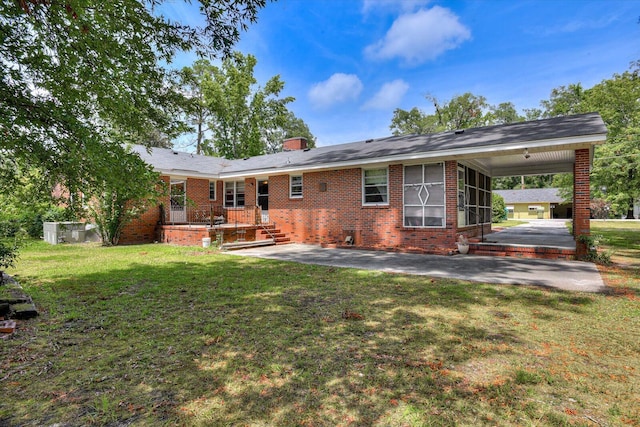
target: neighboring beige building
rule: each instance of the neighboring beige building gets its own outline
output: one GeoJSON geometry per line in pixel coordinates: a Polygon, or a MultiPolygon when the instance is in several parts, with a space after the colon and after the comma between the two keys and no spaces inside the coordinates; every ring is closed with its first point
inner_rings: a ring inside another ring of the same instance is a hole
{"type": "Polygon", "coordinates": [[[508,219],[531,219],[572,218],[572,204],[565,202],[560,196],[557,188],[545,188],[543,189],[496,190],[492,190],[494,194],[498,194],[504,198],[508,219]]]}

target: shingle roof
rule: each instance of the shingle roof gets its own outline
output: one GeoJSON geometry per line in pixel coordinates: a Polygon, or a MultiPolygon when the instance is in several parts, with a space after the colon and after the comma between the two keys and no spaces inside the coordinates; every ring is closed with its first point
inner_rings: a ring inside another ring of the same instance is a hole
{"type": "Polygon", "coordinates": [[[553,139],[568,138],[591,135],[606,134],[607,129],[599,114],[589,113],[580,115],[560,117],[550,119],[468,129],[460,132],[448,132],[429,134],[395,136],[316,148],[306,151],[300,150],[253,157],[243,161],[234,161],[225,169],[224,173],[242,172],[257,170],[325,165],[335,163],[361,161],[365,163],[375,159],[437,152],[446,150],[467,149],[501,145],[517,142],[541,141],[553,139]]]}
{"type": "Polygon", "coordinates": [[[558,188],[544,188],[540,189],[527,189],[505,190],[493,190],[493,193],[502,196],[506,204],[519,203],[540,203],[544,202],[553,203],[563,203],[564,201],[562,197],[560,197],[558,188]]]}
{"type": "Polygon", "coordinates": [[[600,115],[596,113],[585,114],[511,124],[468,129],[461,131],[430,134],[394,136],[303,150],[289,151],[253,157],[242,160],[231,160],[181,153],[166,149],[153,149],[150,156],[144,147],[136,146],[135,150],[158,170],[165,172],[193,172],[198,176],[207,175],[213,177],[231,177],[254,173],[266,173],[276,169],[300,170],[323,167],[329,168],[346,164],[367,164],[386,159],[396,161],[431,156],[440,154],[455,155],[463,150],[467,152],[498,150],[517,144],[543,141],[590,137],[594,140],[604,141],[607,129],[600,115]]]}
{"type": "Polygon", "coordinates": [[[141,145],[133,145],[132,150],[140,155],[143,160],[152,165],[155,169],[166,173],[171,172],[176,175],[197,176],[217,176],[222,172],[225,166],[229,164],[228,160],[216,157],[199,155],[177,151],[172,149],[156,148],[148,149],[141,145]]]}

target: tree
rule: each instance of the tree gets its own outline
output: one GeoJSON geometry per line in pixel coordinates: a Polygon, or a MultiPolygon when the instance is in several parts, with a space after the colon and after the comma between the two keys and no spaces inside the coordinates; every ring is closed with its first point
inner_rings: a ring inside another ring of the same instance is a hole
{"type": "Polygon", "coordinates": [[[195,138],[196,154],[202,154],[205,149],[209,151],[213,150],[211,143],[206,137],[209,132],[208,124],[211,119],[211,112],[205,100],[203,90],[204,86],[211,84],[215,68],[207,59],[199,59],[192,66],[183,68],[180,72],[179,84],[180,90],[183,94],[185,98],[184,105],[184,112],[189,132],[197,134],[195,138]]]}
{"type": "Polygon", "coordinates": [[[265,153],[267,136],[270,131],[282,127],[286,123],[288,111],[286,105],[295,99],[291,97],[278,98],[284,87],[284,83],[277,74],[262,87],[257,87],[253,71],[257,61],[254,56],[236,52],[224,60],[221,67],[213,67],[213,78],[204,81],[202,90],[207,107],[210,113],[210,126],[215,154],[230,159],[260,155],[265,153]]]}
{"type": "Polygon", "coordinates": [[[196,27],[170,20],[161,14],[158,8],[165,0],[56,1],[34,0],[0,0],[0,33],[3,37],[0,52],[0,148],[8,158],[18,159],[26,165],[42,167],[44,178],[70,185],[71,194],[109,179],[114,173],[122,175],[122,168],[106,169],[101,164],[110,162],[109,157],[124,155],[123,143],[145,141],[152,129],[169,136],[176,134],[178,125],[176,112],[180,99],[171,82],[173,77],[164,64],[170,62],[178,51],[194,51],[203,56],[227,55],[244,27],[256,19],[257,11],[265,5],[265,0],[224,0],[199,2],[200,12],[207,18],[204,27],[196,27]]]}
{"type": "Polygon", "coordinates": [[[510,102],[503,102],[496,107],[494,106],[490,107],[490,115],[488,120],[491,124],[498,125],[515,123],[524,121],[526,119],[519,115],[516,109],[514,104],[510,102]]]}
{"type": "Polygon", "coordinates": [[[611,79],[604,80],[587,91],[584,109],[599,111],[608,129],[607,141],[604,145],[596,147],[592,177],[594,196],[604,198],[611,206],[612,211],[618,215],[630,215],[633,204],[640,200],[640,61],[631,64],[631,69],[621,74],[614,74],[611,79]]]}
{"type": "MultiPolygon", "coordinates": [[[[529,110],[529,114],[539,113],[537,118],[553,117],[595,111],[599,112],[608,128],[608,134],[606,143],[595,148],[594,163],[591,178],[593,198],[603,198],[610,205],[613,212],[618,215],[628,215],[633,203],[640,198],[640,172],[638,164],[640,159],[640,79],[640,61],[631,64],[630,69],[622,74],[614,74],[612,78],[604,80],[590,89],[584,90],[580,83],[564,86],[551,90],[550,99],[541,101],[542,110],[529,110]]],[[[559,187],[562,197],[566,200],[571,200],[573,191],[573,182],[570,175],[560,174],[554,177],[553,185],[559,187]]]]}
{"type": "Polygon", "coordinates": [[[397,136],[399,135],[422,134],[434,133],[438,131],[438,124],[436,116],[432,115],[427,115],[417,108],[415,107],[408,111],[397,108],[394,112],[390,127],[392,134],[397,136]]]}
{"type": "Polygon", "coordinates": [[[265,152],[269,154],[282,151],[282,142],[287,139],[297,137],[304,137],[307,141],[307,146],[314,149],[315,145],[316,139],[305,122],[301,119],[295,116],[294,112],[288,111],[284,121],[281,126],[265,130],[265,152]]]}
{"type": "Polygon", "coordinates": [[[89,190],[91,196],[85,199],[88,215],[97,226],[104,245],[117,245],[124,227],[133,220],[137,218],[157,203],[158,198],[166,192],[158,173],[153,171],[153,167],[142,161],[140,157],[132,152],[114,154],[105,165],[117,165],[128,172],[124,174],[114,174],[100,173],[106,178],[101,181],[96,181],[89,190]],[[135,179],[130,178],[135,175],[135,179]]]}
{"type": "Polygon", "coordinates": [[[499,109],[488,104],[483,96],[477,96],[467,92],[443,103],[433,96],[426,97],[434,106],[435,111],[434,115],[429,115],[414,107],[410,111],[395,109],[390,128],[394,135],[419,134],[439,132],[483,126],[493,123],[492,109],[498,111],[506,118],[506,105],[499,109]]]}

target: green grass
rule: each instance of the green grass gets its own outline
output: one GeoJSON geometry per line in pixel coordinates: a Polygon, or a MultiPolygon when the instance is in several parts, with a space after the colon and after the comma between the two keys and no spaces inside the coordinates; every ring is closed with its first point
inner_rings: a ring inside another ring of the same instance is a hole
{"type": "Polygon", "coordinates": [[[17,269],[11,270],[37,304],[42,316],[19,323],[17,333],[0,343],[0,425],[18,426],[63,425],[186,425],[418,426],[477,425],[631,425],[640,423],[640,316],[638,271],[620,270],[629,282],[614,284],[621,291],[602,295],[560,292],[521,286],[494,285],[243,258],[202,249],[155,245],[104,248],[91,245],[49,245],[39,242],[24,249],[17,269]]]}
{"type": "Polygon", "coordinates": [[[636,221],[622,220],[609,220],[603,221],[600,220],[591,222],[591,229],[593,235],[601,236],[602,245],[613,252],[613,260],[621,264],[629,264],[640,268],[640,222],[636,221]]]}

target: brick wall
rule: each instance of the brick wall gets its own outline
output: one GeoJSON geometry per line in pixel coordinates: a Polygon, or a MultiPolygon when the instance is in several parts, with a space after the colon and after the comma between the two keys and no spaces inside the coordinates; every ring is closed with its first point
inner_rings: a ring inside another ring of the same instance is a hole
{"type": "Polygon", "coordinates": [[[590,235],[590,149],[575,150],[574,177],[573,212],[573,230],[576,241],[576,257],[586,256],[588,249],[585,244],[579,241],[579,236],[584,235],[590,235]]]}
{"type": "MultiPolygon", "coordinates": [[[[403,165],[389,165],[388,205],[362,206],[362,170],[358,168],[307,173],[303,174],[303,198],[289,198],[289,175],[269,176],[269,219],[294,242],[316,244],[342,244],[347,236],[353,236],[355,246],[391,250],[399,249],[443,253],[455,249],[456,234],[460,232],[470,237],[480,233],[479,228],[474,226],[457,229],[457,162],[448,160],[445,164],[446,197],[446,228],[403,227],[403,165]]],[[[163,227],[161,233],[156,226],[159,220],[158,208],[154,208],[126,230],[126,243],[139,243],[161,241],[179,244],[198,244],[205,235],[200,231],[163,227]],[[180,231],[186,236],[177,237],[180,231]]],[[[198,205],[211,204],[222,207],[224,200],[224,184],[221,180],[217,182],[217,196],[215,201],[209,201],[209,180],[189,178],[187,182],[187,196],[198,205]]],[[[254,207],[256,198],[256,180],[248,177],[245,181],[245,206],[254,207]]],[[[168,195],[163,202],[165,206],[169,205],[168,195]]],[[[490,225],[486,225],[484,233],[490,232],[490,225]]],[[[162,177],[168,183],[170,178],[162,177]]]]}
{"type": "MultiPolygon", "coordinates": [[[[389,204],[377,206],[362,206],[362,172],[360,168],[307,173],[303,174],[303,198],[289,198],[289,175],[269,176],[269,214],[272,221],[295,242],[315,244],[342,244],[348,235],[353,236],[355,246],[388,249],[419,249],[431,252],[445,252],[455,248],[457,217],[456,203],[457,173],[457,165],[455,161],[445,162],[446,196],[446,228],[420,228],[403,226],[403,165],[393,165],[389,166],[389,204]]],[[[474,228],[469,230],[470,235],[476,233],[474,228]]]]}
{"type": "MultiPolygon", "coordinates": [[[[152,243],[156,241],[166,241],[165,237],[174,240],[178,240],[175,236],[170,233],[163,236],[158,227],[161,220],[160,210],[159,206],[154,206],[146,212],[139,218],[133,221],[125,227],[121,235],[120,244],[129,244],[152,243]]],[[[209,180],[198,178],[188,178],[186,183],[187,197],[190,200],[197,206],[205,206],[210,204],[221,203],[223,196],[223,189],[221,181],[217,182],[217,201],[209,201],[209,180]]],[[[164,207],[166,215],[168,215],[167,209],[170,205],[168,194],[160,199],[160,202],[164,207]]],[[[170,181],[169,175],[160,177],[168,189],[170,181]]]]}

